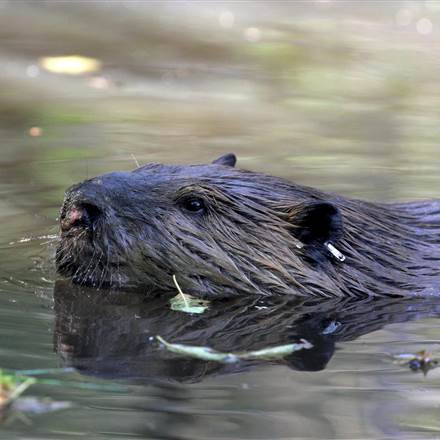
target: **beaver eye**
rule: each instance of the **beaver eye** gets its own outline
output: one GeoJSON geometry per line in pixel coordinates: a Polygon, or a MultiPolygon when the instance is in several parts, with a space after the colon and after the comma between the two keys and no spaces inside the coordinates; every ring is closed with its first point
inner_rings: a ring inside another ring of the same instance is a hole
{"type": "Polygon", "coordinates": [[[190,198],[183,200],[182,205],[184,209],[193,213],[200,213],[205,211],[205,204],[203,200],[199,198],[190,198]]]}

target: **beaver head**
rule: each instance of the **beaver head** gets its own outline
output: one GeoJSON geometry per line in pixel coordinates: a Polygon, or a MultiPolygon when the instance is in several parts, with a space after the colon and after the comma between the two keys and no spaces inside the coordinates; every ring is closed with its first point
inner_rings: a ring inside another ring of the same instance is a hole
{"type": "Polygon", "coordinates": [[[140,287],[147,293],[174,291],[172,278],[174,274],[184,290],[199,297],[216,298],[250,294],[270,295],[291,293],[304,296],[397,295],[427,290],[426,280],[431,280],[440,259],[437,243],[422,225],[432,229],[439,221],[422,220],[420,211],[426,216],[434,209],[432,203],[405,205],[380,205],[334,196],[278,178],[235,168],[235,155],[228,154],[207,165],[178,166],[151,163],[129,172],[110,173],[76,184],[67,191],[60,216],[61,238],[56,254],[57,269],[59,273],[82,285],[122,288],[140,287]]]}

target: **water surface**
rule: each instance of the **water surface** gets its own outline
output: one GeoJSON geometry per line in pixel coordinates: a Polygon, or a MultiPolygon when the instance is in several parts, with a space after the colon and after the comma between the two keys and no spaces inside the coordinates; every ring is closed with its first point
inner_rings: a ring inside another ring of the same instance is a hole
{"type": "Polygon", "coordinates": [[[67,386],[35,386],[26,394],[73,402],[72,409],[5,420],[0,426],[1,438],[149,438],[153,439],[430,438],[439,437],[440,368],[425,376],[391,362],[386,353],[412,353],[423,349],[440,352],[439,303],[422,301],[307,304],[232,303],[201,316],[180,316],[161,301],[150,302],[135,296],[113,297],[56,284],[51,258],[58,229],[56,219],[65,188],[82,179],[113,170],[128,170],[150,161],[185,163],[207,162],[226,152],[235,151],[241,167],[267,172],[350,197],[390,201],[439,197],[440,159],[438,152],[440,106],[439,79],[440,13],[437,2],[257,2],[256,3],[144,2],[106,3],[0,2],[0,195],[0,367],[14,369],[74,367],[76,372],[62,374],[67,386]],[[233,367],[173,357],[160,350],[151,338],[158,331],[179,342],[208,344],[222,350],[259,348],[305,337],[314,341],[315,351],[277,362],[249,362],[233,367]],[[74,54],[91,57],[103,63],[98,72],[73,76],[47,72],[40,63],[40,57],[74,54]],[[67,381],[95,384],[120,384],[121,391],[68,387],[67,381]]]}

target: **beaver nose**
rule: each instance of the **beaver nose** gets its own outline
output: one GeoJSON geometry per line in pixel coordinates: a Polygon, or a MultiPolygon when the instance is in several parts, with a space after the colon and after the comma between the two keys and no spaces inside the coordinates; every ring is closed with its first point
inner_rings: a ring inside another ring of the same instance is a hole
{"type": "Polygon", "coordinates": [[[96,205],[89,203],[82,203],[80,204],[72,205],[61,217],[60,221],[61,229],[62,231],[66,232],[70,230],[75,227],[77,227],[85,229],[93,227],[97,220],[101,214],[101,210],[96,205]]]}

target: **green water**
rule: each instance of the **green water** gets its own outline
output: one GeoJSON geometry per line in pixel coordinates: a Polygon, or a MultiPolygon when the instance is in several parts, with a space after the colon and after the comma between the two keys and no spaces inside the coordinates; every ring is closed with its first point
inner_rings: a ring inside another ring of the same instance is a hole
{"type": "MultiPolygon", "coordinates": [[[[370,200],[405,200],[438,197],[440,193],[440,96],[439,79],[440,13],[439,2],[312,2],[0,2],[0,283],[0,368],[23,369],[75,366],[77,371],[62,376],[66,381],[123,385],[122,392],[37,385],[26,394],[74,403],[74,407],[62,411],[0,420],[0,438],[67,439],[76,438],[221,439],[366,438],[431,439],[440,436],[440,368],[424,376],[390,362],[385,353],[411,353],[423,349],[440,352],[439,308],[422,306],[419,313],[397,312],[389,305],[390,320],[375,315],[359,322],[378,321],[378,326],[349,338],[337,338],[319,371],[308,371],[297,358],[294,363],[252,363],[239,371],[183,362],[158,363],[163,356],[149,341],[155,316],[151,305],[134,298],[99,303],[92,295],[73,300],[70,295],[54,295],[55,278],[51,257],[58,228],[56,219],[65,188],[82,179],[113,170],[127,170],[150,161],[185,163],[207,162],[228,151],[236,152],[241,167],[270,173],[323,189],[370,200]],[[103,64],[99,72],[74,76],[50,73],[40,66],[40,57],[73,54],[95,58],[103,64]]],[[[188,319],[187,342],[205,338],[209,322],[188,319]]],[[[271,345],[282,341],[284,333],[256,323],[255,332],[271,345]]],[[[205,342],[227,345],[227,327],[220,337],[205,342]]],[[[169,312],[158,326],[177,319],[169,312]]],[[[243,340],[258,343],[249,330],[243,340]]]]}

